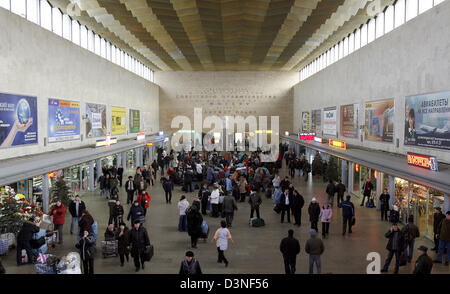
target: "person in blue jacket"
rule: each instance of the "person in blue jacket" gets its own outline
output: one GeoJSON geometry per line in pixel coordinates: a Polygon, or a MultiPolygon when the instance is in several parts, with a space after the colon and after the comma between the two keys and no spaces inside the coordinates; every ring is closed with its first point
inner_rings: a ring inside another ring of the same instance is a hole
{"type": "Polygon", "coordinates": [[[351,230],[352,224],[352,219],[355,215],[355,211],[354,206],[352,202],[350,202],[351,196],[347,194],[346,200],[341,203],[342,212],[343,220],[343,235],[347,234],[346,233],[347,224],[348,222],[349,233],[352,233],[352,228],[351,230]]]}

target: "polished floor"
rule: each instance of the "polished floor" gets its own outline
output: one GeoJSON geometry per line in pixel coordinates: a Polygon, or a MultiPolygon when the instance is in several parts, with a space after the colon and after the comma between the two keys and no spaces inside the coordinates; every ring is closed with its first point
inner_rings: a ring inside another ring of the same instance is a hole
{"type": "MultiPolygon", "coordinates": [[[[306,203],[302,213],[302,226],[298,228],[288,223],[280,224],[280,216],[273,211],[273,202],[263,196],[263,203],[261,207],[261,217],[265,220],[266,226],[259,228],[249,227],[250,206],[247,202],[239,203],[231,231],[235,244],[230,246],[225,255],[230,263],[227,268],[217,262],[217,252],[215,244],[211,242],[212,235],[219,226],[220,219],[208,217],[204,217],[210,227],[210,238],[207,242],[199,241],[198,248],[193,250],[202,267],[203,273],[216,274],[284,274],[283,260],[279,248],[280,241],[287,235],[288,229],[294,229],[296,238],[300,240],[301,252],[297,258],[297,274],[308,274],[308,256],[304,249],[310,227],[307,207],[312,197],[317,197],[320,203],[326,200],[325,185],[321,179],[311,179],[307,182],[297,176],[294,180],[295,187],[304,197],[306,203]]],[[[367,256],[371,251],[381,253],[381,268],[387,255],[385,234],[390,227],[389,223],[380,221],[379,212],[374,209],[359,207],[359,198],[351,198],[355,204],[357,221],[351,235],[342,236],[342,222],[341,211],[334,205],[329,237],[324,240],[325,251],[322,257],[322,273],[341,274],[365,274],[368,265],[367,256]]],[[[137,274],[176,274],[186,251],[190,249],[190,239],[186,233],[178,232],[178,213],[177,202],[183,193],[180,187],[176,187],[172,204],[166,204],[162,187],[159,183],[150,190],[152,198],[145,225],[149,232],[150,239],[155,248],[155,255],[149,264],[137,274]]],[[[109,215],[107,201],[96,192],[81,196],[88,209],[99,223],[99,239],[103,241],[103,234],[106,228],[109,215]]],[[[96,255],[94,270],[96,274],[135,274],[133,260],[121,267],[118,257],[103,258],[100,253],[96,255]]],[[[60,256],[75,250],[76,236],[69,234],[70,217],[67,211],[63,245],[59,245],[49,252],[60,256]]],[[[1,257],[8,274],[27,274],[35,273],[33,265],[16,266],[15,260],[16,250],[11,250],[8,256],[1,257]]],[[[439,264],[433,266],[433,273],[450,273],[449,267],[439,264]]],[[[415,247],[426,245],[429,249],[434,244],[421,236],[416,242],[415,247]]],[[[130,206],[126,204],[126,192],[122,188],[120,198],[127,214],[130,206]]],[[[414,263],[400,268],[400,274],[412,273],[414,263]]],[[[194,193],[187,193],[186,195],[190,203],[198,190],[194,193]]],[[[390,265],[389,273],[393,273],[394,261],[390,265]]],[[[285,176],[287,171],[283,169],[280,176],[285,176]]],[[[429,252],[430,256],[435,259],[435,252],[429,252]]],[[[101,253],[99,244],[96,252],[101,253]]]]}

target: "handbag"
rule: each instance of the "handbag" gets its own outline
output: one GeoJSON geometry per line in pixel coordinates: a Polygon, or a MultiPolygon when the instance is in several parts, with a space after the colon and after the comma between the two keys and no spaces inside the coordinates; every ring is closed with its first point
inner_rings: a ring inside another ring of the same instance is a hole
{"type": "Polygon", "coordinates": [[[399,266],[405,266],[407,264],[407,260],[406,256],[404,252],[401,252],[399,263],[399,266]]]}
{"type": "Polygon", "coordinates": [[[351,224],[353,227],[355,225],[356,221],[355,217],[352,217],[351,224]]]}
{"type": "Polygon", "coordinates": [[[154,249],[153,245],[149,245],[151,246],[145,248],[144,255],[145,262],[146,261],[150,261],[152,258],[154,254],[154,249]]]}

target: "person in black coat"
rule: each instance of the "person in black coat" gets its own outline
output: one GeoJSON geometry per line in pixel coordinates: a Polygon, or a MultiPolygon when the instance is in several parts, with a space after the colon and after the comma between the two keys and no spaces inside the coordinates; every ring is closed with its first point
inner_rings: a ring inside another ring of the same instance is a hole
{"type": "Polygon", "coordinates": [[[428,248],[424,246],[420,246],[418,249],[419,255],[418,259],[416,260],[415,267],[413,273],[414,274],[431,274],[432,269],[433,265],[432,259],[427,255],[427,252],[428,248]]]}
{"type": "Polygon", "coordinates": [[[124,210],[122,204],[121,206],[120,200],[117,200],[114,207],[113,206],[112,215],[114,222],[114,227],[117,228],[119,224],[123,221],[124,210]]]}
{"type": "Polygon", "coordinates": [[[286,274],[295,274],[296,268],[296,258],[297,256],[300,252],[300,245],[298,240],[293,237],[294,233],[294,232],[291,228],[288,232],[288,237],[285,238],[281,241],[280,246],[280,250],[283,255],[285,270],[286,274]]]}
{"type": "Polygon", "coordinates": [[[366,182],[364,183],[363,190],[363,198],[360,206],[364,206],[365,204],[365,198],[367,197],[368,200],[370,200],[371,193],[373,189],[374,188],[370,178],[367,178],[366,182]]]}
{"type": "Polygon", "coordinates": [[[202,274],[201,268],[199,263],[194,257],[194,253],[191,251],[187,251],[185,260],[182,261],[181,264],[179,272],[180,275],[185,275],[202,274]]]}
{"type": "Polygon", "coordinates": [[[17,239],[17,266],[22,265],[22,249],[25,249],[28,259],[28,263],[33,263],[35,257],[32,251],[30,242],[34,233],[39,233],[40,229],[38,225],[34,223],[34,218],[24,222],[21,229],[18,234],[17,239]]]}
{"type": "Polygon", "coordinates": [[[122,183],[124,170],[122,165],[120,165],[120,166],[117,170],[117,179],[118,177],[120,187],[122,187],[122,183]]]}
{"type": "Polygon", "coordinates": [[[200,190],[199,189],[198,198],[200,199],[201,203],[201,211],[202,215],[206,215],[207,213],[207,209],[208,199],[210,195],[210,192],[207,187],[209,185],[205,182],[200,190]]]}
{"type": "Polygon", "coordinates": [[[440,207],[436,207],[435,210],[435,212],[433,216],[433,224],[434,240],[434,244],[435,244],[434,248],[430,249],[433,251],[437,251],[439,247],[439,238],[437,237],[440,232],[440,226],[442,222],[443,219],[445,219],[445,215],[442,213],[442,209],[440,207]]]}
{"type": "Polygon", "coordinates": [[[132,176],[130,176],[129,175],[128,180],[125,184],[125,189],[127,193],[127,204],[129,204],[133,203],[134,194],[136,190],[136,185],[134,181],[132,176]]]}
{"type": "Polygon", "coordinates": [[[390,196],[386,189],[385,188],[383,194],[381,194],[379,198],[380,204],[381,216],[381,220],[388,220],[388,216],[387,216],[389,209],[389,204],[390,196]]]}
{"type": "Polygon", "coordinates": [[[191,247],[193,248],[197,248],[197,241],[199,237],[200,237],[202,233],[202,229],[201,227],[203,220],[203,218],[199,211],[198,211],[196,206],[192,206],[186,211],[187,219],[188,234],[191,238],[191,247]]]}
{"type": "Polygon", "coordinates": [[[289,193],[289,188],[285,188],[284,192],[280,197],[280,203],[279,203],[281,207],[281,223],[285,222],[284,221],[284,218],[286,212],[287,214],[287,222],[290,223],[290,213],[292,202],[292,194],[289,193]]]}
{"type": "Polygon", "coordinates": [[[401,251],[402,253],[404,249],[404,244],[403,235],[399,229],[397,224],[393,224],[392,228],[385,234],[385,237],[389,239],[386,249],[389,251],[385,264],[381,272],[387,272],[391,261],[394,255],[395,255],[396,259],[395,271],[393,273],[398,274],[400,258],[401,251]]]}
{"type": "Polygon", "coordinates": [[[144,209],[139,203],[136,199],[133,203],[133,204],[130,209],[129,213],[127,217],[127,220],[130,220],[131,217],[131,224],[133,224],[136,222],[134,221],[139,221],[142,216],[144,216],[144,209]]]}
{"type": "Polygon", "coordinates": [[[303,207],[305,202],[303,196],[299,194],[297,190],[294,190],[293,192],[292,203],[291,210],[292,208],[292,213],[294,217],[295,222],[294,225],[296,225],[299,227],[301,224],[301,211],[303,207]]]}
{"type": "Polygon", "coordinates": [[[339,208],[340,206],[340,205],[344,200],[344,194],[346,190],[346,188],[344,184],[343,184],[341,180],[338,181],[340,182],[336,185],[335,190],[337,194],[337,203],[339,208]]]}
{"type": "Polygon", "coordinates": [[[335,190],[335,185],[334,185],[332,180],[329,180],[329,183],[326,188],[326,192],[328,196],[328,204],[329,202],[330,206],[333,206],[334,200],[334,195],[336,191],[335,190]]]}
{"type": "Polygon", "coordinates": [[[94,242],[95,244],[95,239],[92,233],[90,233],[87,231],[83,231],[83,236],[80,240],[75,246],[80,250],[80,256],[83,263],[83,271],[85,275],[90,275],[94,274],[94,261],[95,249],[94,242]]]}
{"type": "Polygon", "coordinates": [[[352,228],[351,230],[352,224],[352,219],[355,215],[355,211],[353,203],[350,201],[351,197],[350,195],[347,195],[346,199],[347,200],[341,203],[343,222],[343,235],[347,234],[346,233],[347,223],[348,225],[349,233],[352,233],[352,228]]]}
{"type": "Polygon", "coordinates": [[[320,213],[320,206],[317,202],[316,198],[314,197],[313,196],[312,201],[308,208],[308,212],[310,217],[311,227],[311,229],[315,229],[315,230],[318,234],[318,224],[320,213]]]}
{"type": "Polygon", "coordinates": [[[150,246],[150,242],[148,234],[146,229],[140,224],[139,220],[134,220],[134,226],[131,230],[129,234],[129,242],[130,246],[129,247],[131,254],[134,259],[135,266],[138,273],[142,264],[142,269],[146,268],[144,264],[145,262],[145,250],[150,246]]]}
{"type": "Polygon", "coordinates": [[[184,174],[184,187],[186,192],[193,192],[192,188],[193,174],[193,173],[191,169],[188,169],[184,174]]]}
{"type": "Polygon", "coordinates": [[[81,218],[83,211],[86,210],[86,206],[84,202],[80,200],[80,199],[79,195],[75,195],[75,200],[70,202],[69,207],[69,211],[72,217],[72,220],[70,230],[70,234],[74,234],[73,233],[74,224],[79,222],[81,218]]]}
{"type": "Polygon", "coordinates": [[[165,192],[166,204],[171,203],[172,193],[173,188],[174,190],[174,185],[172,180],[169,178],[170,179],[165,178],[163,184],[163,188],[165,192]]]}
{"type": "Polygon", "coordinates": [[[116,238],[118,242],[118,252],[120,259],[121,266],[125,265],[124,264],[125,256],[128,263],[129,259],[129,234],[130,232],[125,223],[121,222],[119,226],[118,232],[116,236],[116,238]]]}

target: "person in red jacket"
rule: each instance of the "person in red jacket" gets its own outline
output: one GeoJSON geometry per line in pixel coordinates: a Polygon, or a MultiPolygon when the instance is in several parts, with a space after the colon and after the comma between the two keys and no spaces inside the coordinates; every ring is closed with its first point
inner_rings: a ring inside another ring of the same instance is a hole
{"type": "Polygon", "coordinates": [[[56,230],[58,230],[59,240],[59,244],[63,244],[63,226],[65,222],[66,208],[61,202],[59,199],[54,206],[52,208],[49,214],[49,216],[53,216],[53,222],[55,231],[56,230]]]}
{"type": "Polygon", "coordinates": [[[144,216],[146,215],[147,207],[148,209],[151,198],[149,192],[148,194],[146,190],[143,190],[141,194],[140,193],[137,199],[137,200],[143,208],[144,210],[144,216]]]}

